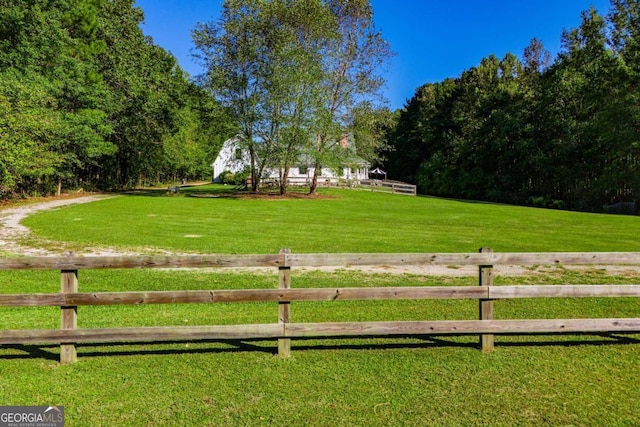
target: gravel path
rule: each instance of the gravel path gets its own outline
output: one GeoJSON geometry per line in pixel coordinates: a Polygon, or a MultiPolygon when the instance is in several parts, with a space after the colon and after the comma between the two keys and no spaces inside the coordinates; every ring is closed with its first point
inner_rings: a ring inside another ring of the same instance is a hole
{"type": "Polygon", "coordinates": [[[40,211],[53,209],[74,204],[82,204],[113,197],[108,195],[93,195],[71,198],[64,198],[38,203],[29,204],[17,207],[0,210],[0,251],[7,253],[29,256],[46,256],[59,255],[59,252],[55,252],[44,248],[37,248],[23,245],[20,242],[31,235],[31,231],[20,223],[23,219],[32,214],[40,211]]]}

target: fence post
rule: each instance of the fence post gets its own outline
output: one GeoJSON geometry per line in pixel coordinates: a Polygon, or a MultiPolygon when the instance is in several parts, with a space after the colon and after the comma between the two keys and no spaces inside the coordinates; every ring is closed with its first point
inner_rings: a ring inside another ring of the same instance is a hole
{"type": "MultiPolygon", "coordinates": [[[[291,270],[289,266],[285,265],[279,267],[279,289],[289,289],[291,284],[291,270]]],[[[279,324],[285,324],[290,323],[290,302],[287,301],[283,302],[279,302],[279,324]]],[[[278,338],[278,355],[282,357],[289,357],[291,352],[291,338],[278,338]]],[[[281,249],[279,253],[286,255],[291,253],[290,249],[281,249]]]]}
{"type": "MultiPolygon", "coordinates": [[[[61,270],[61,293],[74,293],[78,292],[78,279],[77,270],[61,270]]],[[[61,329],[76,329],[77,325],[77,306],[61,306],[61,329]]],[[[77,350],[74,343],[61,343],[60,352],[60,362],[63,364],[72,363],[77,361],[77,350]]]]}
{"type": "MultiPolygon", "coordinates": [[[[493,286],[493,265],[479,265],[479,286],[493,286]]],[[[489,299],[479,299],[479,320],[493,320],[493,301],[489,299]]],[[[480,344],[482,352],[490,352],[494,350],[494,334],[480,334],[480,344]]],[[[491,253],[493,252],[491,248],[482,248],[478,251],[481,253],[491,253]]]]}

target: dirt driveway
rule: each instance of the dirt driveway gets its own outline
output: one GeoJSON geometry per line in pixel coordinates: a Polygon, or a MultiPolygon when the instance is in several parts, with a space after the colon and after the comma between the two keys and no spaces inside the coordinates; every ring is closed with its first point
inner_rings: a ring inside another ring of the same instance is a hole
{"type": "Polygon", "coordinates": [[[53,255],[59,255],[59,253],[42,248],[38,248],[24,245],[21,242],[30,236],[31,232],[28,228],[20,223],[23,219],[32,214],[40,211],[53,209],[74,204],[82,204],[113,197],[109,195],[91,195],[86,196],[67,198],[62,198],[43,202],[33,203],[16,207],[0,209],[0,252],[29,256],[42,255],[40,256],[53,255]]]}

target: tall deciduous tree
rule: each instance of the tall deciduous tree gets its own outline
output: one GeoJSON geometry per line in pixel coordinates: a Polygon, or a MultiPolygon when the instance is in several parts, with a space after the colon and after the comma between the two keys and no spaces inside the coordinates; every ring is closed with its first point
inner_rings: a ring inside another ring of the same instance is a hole
{"type": "Polygon", "coordinates": [[[164,160],[164,140],[172,136],[183,123],[180,113],[188,101],[184,74],[171,54],[154,44],[150,38],[144,36],[139,26],[143,19],[143,11],[134,6],[134,0],[112,0],[105,3],[98,16],[98,34],[106,43],[108,48],[98,56],[99,69],[109,90],[107,112],[113,128],[110,140],[117,148],[116,155],[104,158],[103,174],[114,187],[130,187],[135,185],[144,177],[152,177],[161,172],[164,160]]]}
{"type": "MultiPolygon", "coordinates": [[[[343,133],[356,131],[351,126],[355,121],[357,110],[360,123],[365,112],[375,113],[382,98],[379,92],[385,82],[380,73],[382,68],[392,55],[390,46],[373,23],[373,10],[369,0],[327,0],[328,5],[335,19],[336,37],[330,40],[323,55],[325,76],[322,86],[322,105],[317,115],[318,125],[317,136],[314,140],[313,155],[315,162],[314,174],[309,192],[316,193],[318,178],[318,173],[324,163],[328,162],[330,166],[336,166],[335,161],[331,161],[339,151],[335,149],[343,133]]],[[[365,136],[365,128],[360,127],[357,134],[368,139],[371,135],[365,136]]],[[[338,162],[345,160],[338,157],[338,162]]]]}
{"type": "MultiPolygon", "coordinates": [[[[351,130],[358,103],[370,102],[382,83],[378,68],[390,54],[388,45],[374,28],[369,0],[330,1],[326,0],[229,0],[224,3],[221,20],[214,24],[201,24],[194,32],[194,39],[207,68],[206,82],[223,103],[233,110],[240,123],[241,140],[250,151],[254,191],[265,166],[280,169],[281,192],[286,191],[288,169],[304,154],[312,158],[318,172],[321,166],[335,166],[331,160],[339,151],[333,150],[343,134],[351,130]]],[[[317,174],[310,190],[315,193],[317,174]]],[[[360,113],[371,109],[360,108],[360,113]]]]}
{"type": "Polygon", "coordinates": [[[336,36],[333,18],[326,4],[321,0],[273,0],[264,5],[264,23],[268,34],[265,54],[265,65],[269,72],[265,79],[266,85],[265,114],[262,118],[263,129],[269,129],[260,136],[273,147],[273,166],[279,170],[280,194],[286,193],[289,173],[290,169],[308,149],[309,143],[314,136],[316,119],[315,115],[320,107],[321,100],[321,86],[325,71],[322,66],[322,56],[329,40],[336,36]]]}
{"type": "Polygon", "coordinates": [[[258,156],[260,147],[255,139],[255,129],[262,115],[259,106],[264,97],[266,69],[264,65],[263,49],[266,41],[262,30],[259,25],[261,0],[226,0],[223,4],[219,22],[200,23],[192,32],[195,45],[200,52],[197,56],[207,68],[206,74],[201,78],[201,84],[210,90],[230,112],[238,124],[239,141],[249,150],[252,185],[253,191],[257,190],[258,180],[265,165],[258,162],[269,158],[269,147],[262,146],[262,157],[258,156]]]}
{"type": "Polygon", "coordinates": [[[0,91],[7,101],[0,138],[3,144],[13,145],[11,151],[36,153],[35,157],[20,155],[5,156],[1,170],[5,176],[3,194],[38,187],[40,191],[49,191],[56,183],[59,193],[63,179],[82,179],[99,156],[113,152],[114,147],[105,140],[110,131],[103,109],[106,89],[95,67],[94,58],[105,46],[96,37],[96,14],[101,0],[72,0],[46,1],[42,0],[14,1],[4,0],[0,5],[0,91]],[[18,172],[22,168],[10,166],[11,162],[24,165],[32,164],[27,173],[18,172]]]}

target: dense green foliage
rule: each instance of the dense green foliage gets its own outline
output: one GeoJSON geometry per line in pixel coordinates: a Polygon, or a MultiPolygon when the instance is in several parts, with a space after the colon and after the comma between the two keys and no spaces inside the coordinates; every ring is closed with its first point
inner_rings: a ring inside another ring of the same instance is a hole
{"type": "Polygon", "coordinates": [[[60,186],[115,188],[134,185],[142,179],[158,180],[189,175],[193,177],[208,176],[208,162],[228,131],[222,108],[189,80],[173,56],[144,36],[139,26],[143,19],[142,11],[133,5],[133,0],[1,0],[0,5],[0,198],[22,193],[48,193],[60,186]]]}
{"type": "Polygon", "coordinates": [[[604,18],[593,9],[583,12],[581,26],[563,33],[563,50],[551,65],[549,55],[538,40],[533,40],[520,60],[510,53],[501,59],[492,55],[457,78],[420,87],[402,111],[390,137],[394,150],[388,153],[387,167],[390,177],[417,183],[422,193],[444,196],[553,207],[600,211],[605,204],[635,201],[640,195],[640,66],[638,46],[640,42],[640,3],[636,0],[612,0],[612,11],[604,18]]]}

